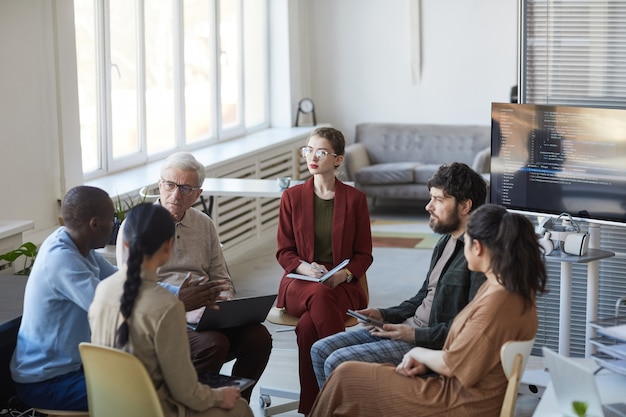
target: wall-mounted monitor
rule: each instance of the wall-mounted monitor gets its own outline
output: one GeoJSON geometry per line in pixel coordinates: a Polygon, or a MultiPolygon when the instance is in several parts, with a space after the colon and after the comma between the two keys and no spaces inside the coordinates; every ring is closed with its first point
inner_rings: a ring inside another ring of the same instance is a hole
{"type": "Polygon", "coordinates": [[[490,188],[492,202],[514,210],[536,214],[558,214],[566,212],[578,219],[588,219],[604,223],[626,223],[626,110],[522,104],[492,103],[491,177],[490,188]]]}

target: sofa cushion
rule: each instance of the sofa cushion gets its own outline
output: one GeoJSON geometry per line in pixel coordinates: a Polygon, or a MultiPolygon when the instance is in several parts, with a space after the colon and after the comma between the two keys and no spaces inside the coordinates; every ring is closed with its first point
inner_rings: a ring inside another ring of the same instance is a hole
{"type": "Polygon", "coordinates": [[[372,165],[386,163],[410,161],[426,164],[438,164],[456,162],[462,162],[471,166],[477,153],[489,146],[491,138],[490,126],[416,124],[378,123],[363,123],[356,126],[355,142],[364,144],[367,148],[370,159],[372,165]]]}
{"type": "Polygon", "coordinates": [[[387,163],[372,165],[364,168],[358,171],[355,176],[357,184],[367,185],[370,184],[407,184],[414,183],[414,171],[419,164],[411,162],[399,162],[395,163],[387,163]]]}
{"type": "Polygon", "coordinates": [[[426,184],[438,169],[441,164],[420,164],[414,168],[414,181],[419,184],[426,184]]]}

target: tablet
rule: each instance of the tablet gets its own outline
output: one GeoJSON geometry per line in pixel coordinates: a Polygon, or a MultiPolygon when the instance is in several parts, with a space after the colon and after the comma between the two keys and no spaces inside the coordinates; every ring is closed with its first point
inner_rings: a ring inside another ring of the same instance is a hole
{"type": "Polygon", "coordinates": [[[385,323],[382,321],[372,318],[369,317],[359,313],[353,310],[349,309],[346,314],[347,314],[356,318],[364,322],[372,325],[376,327],[382,328],[385,323]]]}

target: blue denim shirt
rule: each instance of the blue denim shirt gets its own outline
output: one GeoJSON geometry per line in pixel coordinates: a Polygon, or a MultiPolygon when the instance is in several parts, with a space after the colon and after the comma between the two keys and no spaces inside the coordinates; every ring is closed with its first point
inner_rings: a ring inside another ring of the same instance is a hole
{"type": "MultiPolygon", "coordinates": [[[[429,318],[429,326],[415,329],[415,345],[433,349],[441,349],[447,336],[451,323],[458,313],[471,301],[486,278],[484,274],[470,271],[464,256],[464,246],[463,235],[457,240],[453,255],[443,269],[436,288],[429,318]]],[[[385,321],[392,323],[401,323],[414,315],[417,308],[422,303],[428,292],[429,277],[437,261],[440,257],[451,235],[443,235],[434,248],[429,270],[422,287],[416,295],[397,306],[380,310],[385,321]]]]}

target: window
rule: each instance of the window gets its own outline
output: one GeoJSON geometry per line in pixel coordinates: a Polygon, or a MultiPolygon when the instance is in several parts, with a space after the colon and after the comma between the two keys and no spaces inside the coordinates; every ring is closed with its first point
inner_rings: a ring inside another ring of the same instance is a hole
{"type": "Polygon", "coordinates": [[[522,84],[520,102],[524,103],[614,107],[626,107],[626,2],[619,0],[523,0],[523,5],[521,61],[522,84]]]}
{"type": "MultiPolygon", "coordinates": [[[[626,2],[619,0],[522,0],[520,64],[520,103],[527,103],[616,108],[626,108],[626,2]]],[[[599,247],[603,249],[615,252],[617,256],[599,262],[598,318],[614,316],[615,300],[626,293],[624,281],[626,236],[626,230],[622,227],[601,225],[599,247]]],[[[549,293],[538,298],[539,328],[536,338],[536,346],[546,345],[554,349],[558,347],[560,299],[559,295],[560,265],[556,262],[547,263],[549,293]]],[[[574,356],[584,355],[585,350],[587,274],[585,265],[575,263],[572,267],[572,312],[570,346],[570,353],[574,356]]],[[[541,354],[537,347],[533,353],[541,354]]]]}
{"type": "Polygon", "coordinates": [[[88,178],[142,164],[178,149],[191,149],[245,134],[268,126],[268,45],[267,2],[262,0],[87,0],[74,2],[83,173],[88,178]]]}

